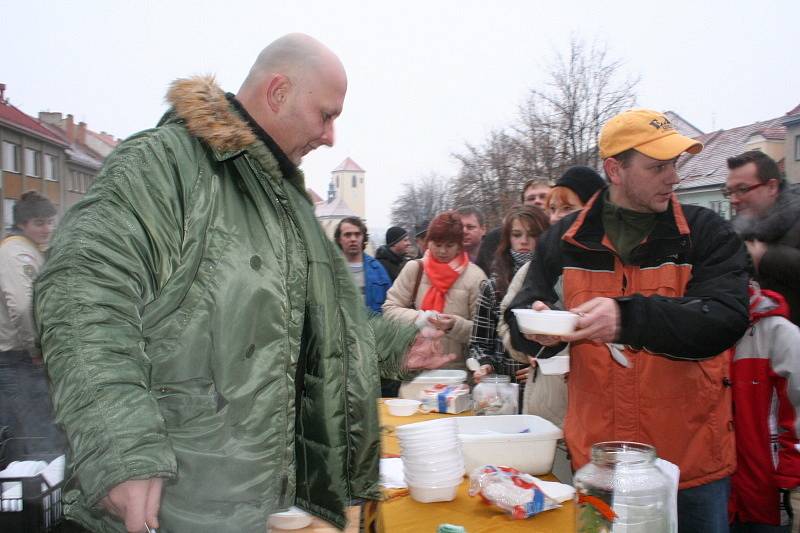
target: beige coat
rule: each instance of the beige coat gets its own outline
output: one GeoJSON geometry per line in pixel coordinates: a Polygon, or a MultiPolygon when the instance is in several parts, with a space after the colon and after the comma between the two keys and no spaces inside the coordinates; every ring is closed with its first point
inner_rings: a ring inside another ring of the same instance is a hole
{"type": "Polygon", "coordinates": [[[21,235],[14,235],[4,239],[0,245],[0,351],[25,350],[34,356],[39,354],[36,342],[32,305],[32,285],[44,262],[44,257],[32,241],[21,235]]]}
{"type": "MultiPolygon", "coordinates": [[[[480,284],[486,277],[482,270],[471,262],[461,275],[453,284],[446,294],[444,313],[455,316],[455,326],[443,338],[442,348],[445,353],[454,353],[459,357],[447,367],[465,369],[465,354],[472,330],[472,318],[479,295],[480,284]]],[[[404,267],[388,292],[383,308],[383,316],[389,319],[400,321],[407,324],[414,324],[420,313],[417,309],[421,306],[424,296],[430,285],[427,275],[423,273],[413,307],[411,300],[420,262],[410,261],[404,267]]]]}
{"type": "MultiPolygon", "coordinates": [[[[563,422],[567,406],[567,386],[564,375],[544,375],[539,372],[534,382],[533,379],[533,372],[530,371],[524,393],[522,413],[540,416],[556,424],[559,428],[563,427],[563,422]]],[[[498,332],[508,353],[515,359],[521,362],[528,362],[528,356],[514,349],[511,345],[509,328],[503,317],[505,311],[523,285],[530,263],[530,262],[519,269],[512,280],[500,305],[500,315],[498,325],[498,332]]],[[[568,347],[558,354],[569,355],[568,347]]]]}

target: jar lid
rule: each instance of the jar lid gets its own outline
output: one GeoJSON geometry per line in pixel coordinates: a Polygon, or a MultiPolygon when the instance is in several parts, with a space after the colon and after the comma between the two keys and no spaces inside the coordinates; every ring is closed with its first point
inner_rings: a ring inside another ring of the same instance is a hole
{"type": "Polygon", "coordinates": [[[656,450],[653,446],[641,443],[621,441],[611,441],[593,444],[591,448],[591,459],[593,463],[610,465],[623,464],[629,465],[651,463],[655,461],[656,455],[656,450]]]}
{"type": "Polygon", "coordinates": [[[483,377],[481,380],[482,383],[495,383],[499,384],[506,383],[510,383],[510,376],[501,374],[490,374],[483,377]]]}

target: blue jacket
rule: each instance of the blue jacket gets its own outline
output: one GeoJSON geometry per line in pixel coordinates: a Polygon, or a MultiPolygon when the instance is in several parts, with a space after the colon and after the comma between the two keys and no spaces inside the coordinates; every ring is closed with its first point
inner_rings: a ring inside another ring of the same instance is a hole
{"type": "Polygon", "coordinates": [[[386,294],[392,283],[390,278],[384,267],[373,257],[365,253],[363,253],[364,263],[365,282],[364,293],[366,306],[372,311],[376,313],[381,313],[383,304],[386,298],[386,294]]]}

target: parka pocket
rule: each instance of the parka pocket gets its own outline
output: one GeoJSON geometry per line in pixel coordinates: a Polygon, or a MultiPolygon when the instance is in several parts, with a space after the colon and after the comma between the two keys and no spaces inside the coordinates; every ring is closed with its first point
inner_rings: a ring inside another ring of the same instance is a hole
{"type": "Polygon", "coordinates": [[[212,391],[205,393],[188,393],[164,386],[153,391],[158,403],[159,408],[168,430],[183,428],[197,424],[211,416],[216,415],[225,405],[224,400],[218,392],[212,391]]]}

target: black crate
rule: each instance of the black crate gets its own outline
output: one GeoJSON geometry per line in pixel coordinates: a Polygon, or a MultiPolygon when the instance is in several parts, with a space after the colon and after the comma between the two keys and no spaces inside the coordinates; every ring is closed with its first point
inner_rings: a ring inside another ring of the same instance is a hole
{"type": "MultiPolygon", "coordinates": [[[[63,481],[51,487],[41,474],[33,477],[24,477],[4,478],[0,479],[0,530],[4,533],[20,532],[31,533],[52,532],[62,520],[63,514],[61,498],[63,485],[63,481]],[[9,483],[20,482],[22,489],[20,498],[3,498],[3,492],[9,488],[9,483]],[[43,485],[46,489],[42,490],[43,485]]],[[[17,458],[14,460],[40,460],[50,462],[60,454],[42,454],[41,456],[17,458]]],[[[1,452],[7,442],[2,440],[0,447],[1,452]]],[[[5,460],[0,459],[5,468],[5,460]]]]}

